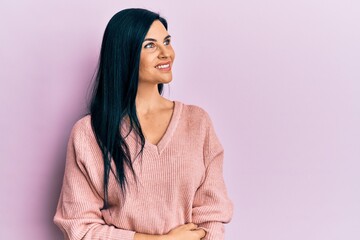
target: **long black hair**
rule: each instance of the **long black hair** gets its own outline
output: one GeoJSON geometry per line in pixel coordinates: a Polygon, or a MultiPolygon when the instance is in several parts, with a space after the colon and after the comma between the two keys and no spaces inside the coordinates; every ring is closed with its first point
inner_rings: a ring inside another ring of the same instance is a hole
{"type": "MultiPolygon", "coordinates": [[[[135,100],[137,93],[141,50],[143,41],[151,25],[155,20],[159,20],[167,30],[167,21],[158,14],[148,10],[139,8],[129,8],[116,13],[110,20],[106,27],[103,37],[99,60],[95,75],[95,80],[93,85],[91,98],[88,104],[88,110],[91,115],[91,124],[98,144],[102,151],[104,167],[104,204],[103,209],[108,208],[108,193],[109,173],[111,169],[111,159],[112,157],[116,167],[116,172],[115,176],[124,196],[125,196],[127,181],[125,173],[125,168],[127,165],[136,179],[135,172],[132,165],[132,161],[129,148],[120,130],[121,124],[125,121],[124,117],[129,117],[130,129],[129,133],[134,129],[136,134],[140,139],[141,149],[139,153],[142,153],[145,143],[145,139],[136,112],[135,100]]],[[[163,84],[158,84],[158,90],[161,95],[163,88],[163,84]]]]}

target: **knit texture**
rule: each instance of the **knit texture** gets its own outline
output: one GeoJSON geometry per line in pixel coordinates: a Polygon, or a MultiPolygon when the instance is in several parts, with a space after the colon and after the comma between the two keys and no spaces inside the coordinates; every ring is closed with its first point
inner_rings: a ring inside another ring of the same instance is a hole
{"type": "MultiPolygon", "coordinates": [[[[91,116],[87,115],[76,122],[72,128],[68,142],[64,178],[59,200],[53,222],[63,231],[65,239],[74,240],[86,239],[133,240],[135,232],[150,234],[165,234],[179,225],[191,222],[197,224],[207,232],[203,240],[224,240],[224,223],[230,222],[233,212],[233,205],[228,196],[223,176],[223,168],[224,150],[216,134],[211,120],[208,113],[199,106],[185,104],[179,101],[175,101],[174,110],[169,124],[165,133],[157,145],[146,141],[143,154],[137,155],[141,147],[133,131],[125,138],[130,149],[133,165],[137,178],[137,184],[128,167],[125,170],[128,181],[126,196],[124,198],[113,174],[110,170],[109,183],[109,209],[103,210],[103,158],[91,127],[91,116]]],[[[129,126],[124,123],[119,129],[125,137],[128,132],[129,126]]],[[[116,166],[112,161],[113,170],[116,166]]]]}

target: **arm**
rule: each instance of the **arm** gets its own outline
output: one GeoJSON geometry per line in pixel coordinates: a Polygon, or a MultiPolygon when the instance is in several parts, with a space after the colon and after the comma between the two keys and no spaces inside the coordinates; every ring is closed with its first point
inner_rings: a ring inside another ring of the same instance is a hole
{"type": "Polygon", "coordinates": [[[85,135],[80,124],[76,123],[71,132],[67,147],[65,169],[63,183],[54,219],[55,224],[61,229],[66,240],[76,240],[80,239],[89,240],[99,239],[124,240],[134,240],[134,231],[119,229],[113,226],[107,225],[103,219],[101,209],[103,204],[103,200],[95,189],[90,180],[84,165],[80,161],[83,156],[82,149],[87,137],[85,135]]]}
{"type": "Polygon", "coordinates": [[[228,196],[223,176],[223,168],[224,150],[216,134],[211,120],[208,114],[206,112],[206,120],[207,132],[204,147],[204,159],[206,170],[204,180],[196,192],[193,204],[193,222],[197,224],[207,232],[206,236],[203,240],[224,240],[224,223],[230,222],[233,212],[233,205],[228,196]]]}
{"type": "Polygon", "coordinates": [[[150,235],[146,234],[136,233],[134,236],[134,240],[168,240],[164,237],[166,236],[160,235],[150,235]]]}
{"type": "Polygon", "coordinates": [[[135,236],[134,240],[198,240],[202,239],[205,235],[205,231],[203,229],[199,229],[197,225],[192,223],[188,223],[188,224],[181,225],[173,229],[168,233],[164,235],[152,235],[140,234],[136,233],[135,236]]]}

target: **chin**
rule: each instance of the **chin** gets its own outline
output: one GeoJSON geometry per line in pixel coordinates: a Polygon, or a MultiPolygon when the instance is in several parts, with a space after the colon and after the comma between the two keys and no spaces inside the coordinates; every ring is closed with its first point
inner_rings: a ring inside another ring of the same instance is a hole
{"type": "Polygon", "coordinates": [[[167,80],[164,80],[159,83],[161,83],[166,84],[171,82],[173,80],[171,79],[167,80]]]}
{"type": "Polygon", "coordinates": [[[158,78],[158,82],[161,83],[165,84],[171,82],[172,80],[172,76],[171,75],[169,76],[163,76],[158,78]]]}

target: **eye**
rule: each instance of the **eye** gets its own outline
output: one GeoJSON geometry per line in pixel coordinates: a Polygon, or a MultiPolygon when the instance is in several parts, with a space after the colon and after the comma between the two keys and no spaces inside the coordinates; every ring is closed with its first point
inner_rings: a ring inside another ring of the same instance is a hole
{"type": "Polygon", "coordinates": [[[166,42],[163,43],[167,43],[164,45],[170,45],[171,39],[170,38],[164,41],[166,42]]]}
{"type": "Polygon", "coordinates": [[[146,48],[150,48],[155,47],[155,44],[154,43],[151,43],[147,44],[143,47],[146,48]]]}

